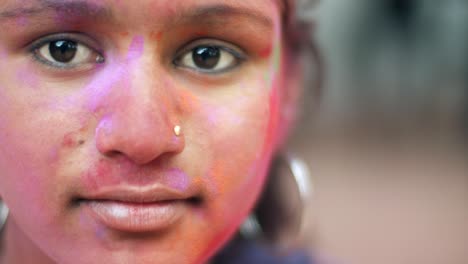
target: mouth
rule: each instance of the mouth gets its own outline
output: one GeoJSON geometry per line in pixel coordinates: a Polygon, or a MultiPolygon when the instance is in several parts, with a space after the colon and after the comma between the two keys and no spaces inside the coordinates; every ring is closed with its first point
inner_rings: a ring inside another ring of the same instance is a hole
{"type": "Polygon", "coordinates": [[[200,206],[201,200],[199,196],[180,193],[176,191],[159,186],[152,188],[147,188],[143,191],[141,187],[137,188],[126,187],[116,188],[103,192],[74,199],[74,203],[84,210],[87,216],[111,229],[123,232],[152,232],[165,230],[170,228],[182,220],[189,211],[200,206]]]}

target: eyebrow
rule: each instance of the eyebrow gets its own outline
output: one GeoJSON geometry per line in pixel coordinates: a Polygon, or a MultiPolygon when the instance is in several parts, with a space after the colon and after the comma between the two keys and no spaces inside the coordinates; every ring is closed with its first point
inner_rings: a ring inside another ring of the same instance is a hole
{"type": "Polygon", "coordinates": [[[52,12],[59,14],[70,16],[77,16],[90,17],[96,19],[108,19],[112,18],[112,13],[110,9],[98,4],[83,0],[72,1],[56,0],[37,0],[38,4],[36,6],[28,7],[20,7],[0,12],[0,20],[9,20],[24,17],[30,17],[52,12]]]}
{"type": "MultiPolygon", "coordinates": [[[[85,0],[37,0],[38,5],[31,7],[20,7],[0,12],[0,22],[3,20],[9,20],[24,17],[32,17],[53,12],[70,17],[84,17],[96,20],[101,20],[109,22],[109,18],[115,20],[111,8],[85,0]]],[[[273,20],[258,10],[246,7],[239,7],[226,4],[211,4],[211,5],[195,7],[195,9],[182,10],[176,13],[170,24],[190,24],[195,21],[205,23],[219,22],[219,19],[213,20],[212,17],[243,17],[269,28],[273,26],[273,20]]]]}
{"type": "Polygon", "coordinates": [[[272,19],[261,12],[257,10],[245,7],[237,7],[225,4],[214,4],[216,5],[201,6],[187,12],[182,12],[177,15],[176,21],[181,24],[188,23],[193,23],[193,21],[203,22],[205,20],[209,21],[211,17],[215,16],[220,17],[243,17],[255,21],[264,26],[268,27],[272,27],[273,23],[272,19]]]}

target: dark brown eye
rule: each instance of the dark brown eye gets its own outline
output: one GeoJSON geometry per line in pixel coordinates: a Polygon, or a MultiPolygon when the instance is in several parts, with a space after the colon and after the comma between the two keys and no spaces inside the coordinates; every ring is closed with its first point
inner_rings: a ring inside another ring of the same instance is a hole
{"type": "Polygon", "coordinates": [[[236,47],[230,44],[220,41],[207,39],[209,40],[202,40],[199,42],[210,42],[206,44],[201,43],[200,45],[189,45],[194,48],[186,49],[185,53],[181,53],[174,61],[174,64],[179,67],[194,70],[202,73],[215,74],[224,72],[236,66],[245,59],[245,55],[236,47]]]}
{"type": "Polygon", "coordinates": [[[201,69],[210,70],[216,67],[219,62],[221,58],[221,53],[220,49],[216,47],[206,46],[201,46],[194,49],[192,54],[195,65],[201,69]]]}
{"type": "Polygon", "coordinates": [[[39,43],[35,48],[31,49],[35,59],[42,63],[52,67],[63,69],[90,69],[97,64],[103,64],[105,61],[104,57],[87,45],[82,42],[60,37],[54,38],[52,36],[46,38],[53,38],[50,40],[38,40],[39,43]]]}
{"type": "Polygon", "coordinates": [[[56,41],[50,42],[49,47],[50,56],[56,61],[62,63],[68,63],[72,61],[75,57],[77,53],[78,50],[77,43],[73,41],[67,40],[60,40],[56,41]]]}

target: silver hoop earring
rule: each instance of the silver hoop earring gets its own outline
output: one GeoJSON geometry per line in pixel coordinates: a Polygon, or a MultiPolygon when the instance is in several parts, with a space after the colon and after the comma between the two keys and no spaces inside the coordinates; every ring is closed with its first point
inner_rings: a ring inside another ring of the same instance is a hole
{"type": "Polygon", "coordinates": [[[312,196],[313,190],[313,186],[311,180],[311,176],[309,168],[305,161],[297,157],[291,153],[286,153],[284,155],[290,171],[296,183],[300,196],[303,206],[307,203],[312,196]]]}
{"type": "Polygon", "coordinates": [[[241,236],[245,239],[250,240],[254,240],[259,238],[263,236],[263,232],[262,228],[259,223],[255,214],[250,214],[244,221],[241,225],[239,229],[239,232],[241,236]]]}
{"type": "Polygon", "coordinates": [[[2,232],[7,220],[9,214],[9,210],[5,203],[4,202],[0,200],[0,232],[2,232]]]}
{"type": "Polygon", "coordinates": [[[279,156],[272,166],[272,171],[266,184],[262,195],[254,212],[248,216],[239,229],[241,236],[247,239],[264,239],[280,244],[285,244],[289,243],[281,240],[290,240],[293,238],[284,238],[287,236],[295,237],[303,228],[305,211],[307,203],[311,200],[313,193],[313,188],[310,176],[310,170],[305,162],[291,153],[285,153],[279,156]],[[295,198],[294,192],[297,194],[295,198]]]}

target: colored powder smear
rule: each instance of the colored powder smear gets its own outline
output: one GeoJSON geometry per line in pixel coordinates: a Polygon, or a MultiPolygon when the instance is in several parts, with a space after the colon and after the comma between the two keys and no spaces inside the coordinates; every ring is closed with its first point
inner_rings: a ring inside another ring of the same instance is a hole
{"type": "Polygon", "coordinates": [[[129,47],[127,55],[127,60],[134,60],[139,58],[143,55],[144,47],[144,40],[143,36],[137,36],[135,37],[134,37],[129,47]]]}

